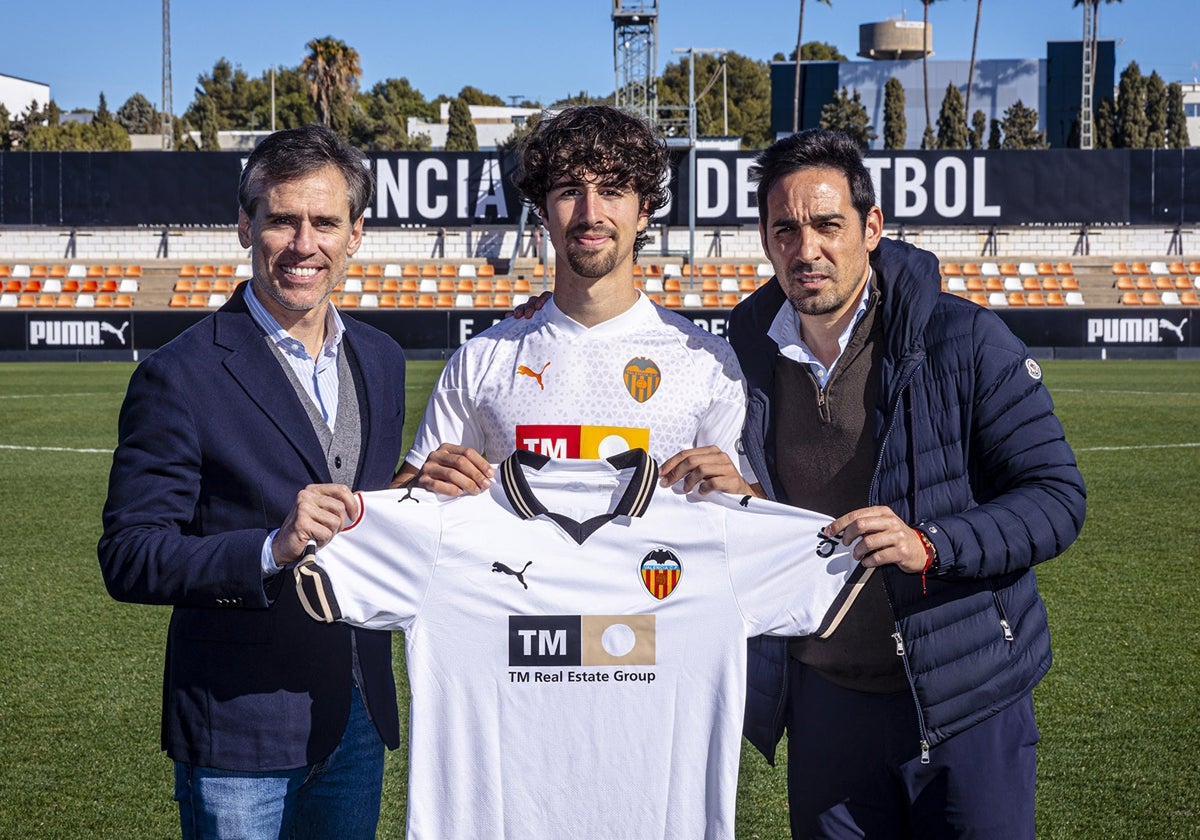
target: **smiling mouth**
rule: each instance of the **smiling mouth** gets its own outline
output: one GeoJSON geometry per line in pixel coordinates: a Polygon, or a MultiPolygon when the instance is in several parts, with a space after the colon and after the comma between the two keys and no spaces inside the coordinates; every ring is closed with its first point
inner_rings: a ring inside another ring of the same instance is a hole
{"type": "Polygon", "coordinates": [[[284,266],[280,268],[284,275],[290,278],[303,280],[312,278],[321,270],[315,267],[299,266],[284,266]]]}

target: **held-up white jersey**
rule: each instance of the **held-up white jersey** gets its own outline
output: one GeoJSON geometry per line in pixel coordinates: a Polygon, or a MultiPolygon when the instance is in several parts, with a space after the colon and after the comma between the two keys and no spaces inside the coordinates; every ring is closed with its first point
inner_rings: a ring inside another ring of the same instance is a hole
{"type": "Polygon", "coordinates": [[[734,814],[745,689],[746,637],[764,633],[792,635],[820,632],[830,626],[865,574],[845,546],[818,533],[829,517],[759,499],[720,494],[686,496],[656,487],[657,467],[640,449],[605,461],[550,461],[531,452],[518,452],[497,467],[498,482],[479,496],[441,497],[416,489],[362,493],[359,519],[294,570],[301,600],[316,619],[405,631],[408,675],[412,689],[408,837],[414,840],[457,838],[688,840],[734,837],[734,814]]]}
{"type": "Polygon", "coordinates": [[[636,304],[621,315],[588,329],[561,312],[552,299],[530,319],[506,319],[463,344],[448,361],[431,397],[407,461],[418,468],[441,442],[469,445],[494,463],[520,448],[557,458],[603,458],[640,446],[660,461],[695,446],[716,445],[727,453],[749,482],[755,481],[735,453],[746,409],[742,373],[728,342],[640,295],[636,304]]]}

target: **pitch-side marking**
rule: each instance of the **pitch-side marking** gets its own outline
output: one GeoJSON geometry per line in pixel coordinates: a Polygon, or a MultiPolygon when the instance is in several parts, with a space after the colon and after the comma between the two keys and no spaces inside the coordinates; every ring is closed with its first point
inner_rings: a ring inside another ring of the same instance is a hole
{"type": "Polygon", "coordinates": [[[0,399],[29,399],[36,398],[40,399],[51,398],[78,397],[83,397],[88,398],[100,396],[111,396],[111,393],[97,392],[77,392],[73,393],[43,394],[42,393],[30,394],[18,394],[0,395],[0,399]]]}
{"type": "Polygon", "coordinates": [[[1075,452],[1130,451],[1156,449],[1193,448],[1200,447],[1200,442],[1195,442],[1191,443],[1167,444],[1150,445],[1108,446],[1080,448],[1073,448],[1075,452]]]}
{"type": "Polygon", "coordinates": [[[39,446],[29,446],[7,445],[0,444],[0,450],[32,451],[51,452],[84,453],[95,453],[112,454],[113,449],[85,448],[51,447],[39,446]]]}

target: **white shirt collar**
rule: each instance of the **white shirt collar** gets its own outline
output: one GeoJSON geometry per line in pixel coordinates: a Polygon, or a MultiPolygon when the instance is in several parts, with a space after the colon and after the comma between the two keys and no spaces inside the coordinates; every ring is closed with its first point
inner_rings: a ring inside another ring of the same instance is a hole
{"type": "Polygon", "coordinates": [[[768,336],[778,345],[780,354],[793,361],[810,365],[822,386],[827,382],[830,373],[847,346],[855,328],[865,314],[870,294],[873,269],[864,287],[855,314],[838,337],[839,351],[838,356],[827,370],[803,341],[801,325],[797,312],[789,301],[785,300],[768,330],[768,336]]]}
{"type": "MultiPolygon", "coordinates": [[[[309,358],[303,343],[289,334],[270,313],[257,297],[252,287],[247,287],[244,295],[248,310],[256,323],[275,343],[284,353],[305,358],[309,358]]],[[[331,301],[326,308],[326,317],[325,321],[326,335],[321,355],[328,357],[335,357],[344,331],[344,323],[331,301]]]]}

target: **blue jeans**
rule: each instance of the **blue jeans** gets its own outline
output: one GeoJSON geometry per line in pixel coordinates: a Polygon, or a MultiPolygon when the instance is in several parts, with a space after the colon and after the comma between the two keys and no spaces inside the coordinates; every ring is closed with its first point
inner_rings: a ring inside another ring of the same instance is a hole
{"type": "Polygon", "coordinates": [[[286,838],[335,838],[339,840],[374,839],[379,816],[384,762],[384,746],[355,687],[348,722],[341,742],[328,757],[314,764],[292,770],[272,772],[249,772],[229,771],[175,762],[175,799],[179,804],[182,840],[279,840],[286,838]]]}

